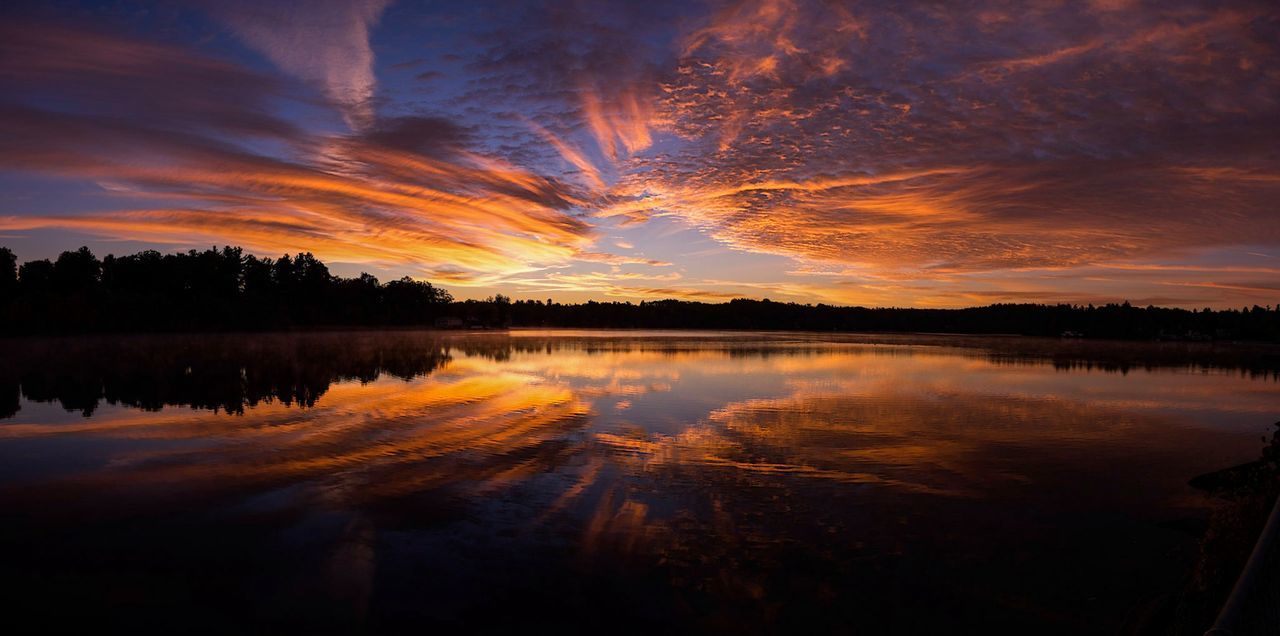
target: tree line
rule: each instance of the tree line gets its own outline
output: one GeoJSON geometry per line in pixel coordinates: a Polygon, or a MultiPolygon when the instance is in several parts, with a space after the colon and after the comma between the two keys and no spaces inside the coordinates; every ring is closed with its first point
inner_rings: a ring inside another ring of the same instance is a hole
{"type": "Polygon", "coordinates": [[[1280,341],[1280,306],[1192,310],[1123,304],[1087,305],[1002,304],[962,309],[868,308],[737,299],[722,304],[674,300],[566,304],[539,300],[512,301],[504,296],[456,302],[447,290],[406,277],[385,283],[366,273],[354,278],[336,276],[309,252],[272,259],[246,255],[238,246],[167,254],[149,250],[121,257],[109,255],[100,260],[87,248],[62,253],[56,260],[34,260],[18,265],[12,251],[0,247],[0,334],[177,331],[251,331],[338,326],[485,327],[528,326],[599,328],[723,329],[1001,334],[1127,339],[1280,341]]]}
{"type": "Polygon", "coordinates": [[[165,254],[152,250],[119,257],[109,255],[100,260],[86,247],[63,253],[55,260],[32,260],[17,266],[12,251],[0,247],[0,324],[6,333],[61,333],[68,332],[260,330],[337,325],[425,325],[444,313],[453,299],[447,291],[407,277],[385,283],[366,273],[352,279],[332,275],[327,266],[308,252],[274,259],[246,255],[238,246],[165,254]]]}
{"type": "Polygon", "coordinates": [[[514,325],[590,328],[758,329],[812,331],[992,334],[1146,340],[1249,340],[1280,341],[1280,307],[1258,306],[1223,310],[1140,307],[1125,303],[1097,305],[996,304],[980,307],[955,309],[875,308],[773,302],[769,300],[735,299],[725,303],[707,303],[673,300],[646,301],[636,304],[620,302],[569,304],[535,301],[517,301],[511,306],[512,321],[514,325]]]}

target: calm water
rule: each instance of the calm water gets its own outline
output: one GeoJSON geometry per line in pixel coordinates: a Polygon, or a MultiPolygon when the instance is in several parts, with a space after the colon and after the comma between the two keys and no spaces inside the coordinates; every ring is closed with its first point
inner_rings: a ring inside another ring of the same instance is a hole
{"type": "Polygon", "coordinates": [[[84,621],[145,631],[350,632],[504,631],[516,627],[637,631],[939,633],[1115,633],[1155,600],[1179,592],[1193,565],[1207,500],[1185,484],[1192,476],[1254,459],[1280,408],[1275,356],[1255,349],[1106,344],[1001,338],[879,337],[760,334],[531,331],[506,334],[377,333],[8,341],[0,368],[0,535],[8,617],[37,617],[47,626],[84,621]]]}

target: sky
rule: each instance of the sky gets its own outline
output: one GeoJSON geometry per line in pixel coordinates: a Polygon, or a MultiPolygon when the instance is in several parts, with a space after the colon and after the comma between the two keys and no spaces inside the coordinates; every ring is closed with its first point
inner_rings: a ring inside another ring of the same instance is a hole
{"type": "Polygon", "coordinates": [[[906,2],[837,0],[457,2],[371,0],[8,3],[0,11],[0,242],[28,261],[87,244],[98,255],[236,245],[264,257],[309,250],[340,274],[427,279],[464,298],[506,295],[559,301],[750,298],[866,306],[959,307],[1001,302],[1106,303],[1224,308],[1280,303],[1280,6],[1275,3],[1112,0],[906,2]]]}

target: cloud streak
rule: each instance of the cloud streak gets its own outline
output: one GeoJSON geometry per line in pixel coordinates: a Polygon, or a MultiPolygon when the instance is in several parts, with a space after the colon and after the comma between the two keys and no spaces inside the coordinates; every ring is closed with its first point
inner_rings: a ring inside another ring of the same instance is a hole
{"type": "MultiPolygon", "coordinates": [[[[342,135],[306,133],[265,112],[277,86],[253,74],[170,47],[93,34],[55,30],[51,36],[33,35],[51,50],[42,66],[3,66],[8,81],[27,87],[29,96],[74,87],[86,97],[115,104],[122,113],[65,112],[19,104],[0,104],[0,164],[4,169],[92,179],[130,197],[164,201],[165,205],[123,211],[39,216],[10,214],[0,218],[0,229],[62,228],[171,245],[199,245],[214,241],[238,242],[260,252],[309,250],[340,261],[413,267],[441,264],[485,274],[513,273],[569,259],[592,244],[592,229],[571,211],[581,200],[575,188],[464,147],[465,134],[439,122],[410,118],[389,120],[365,132],[342,135]],[[185,83],[170,86],[171,77],[218,74],[220,82],[190,96],[185,83]],[[117,56],[140,70],[85,61],[105,44],[117,56]],[[282,143],[286,151],[279,156],[248,149],[259,138],[282,143]],[[115,100],[137,89],[148,99],[115,100]],[[221,91],[237,91],[218,100],[221,91]]],[[[21,38],[7,46],[28,46],[21,38]]]]}
{"type": "Polygon", "coordinates": [[[357,130],[368,127],[374,120],[373,100],[376,84],[373,68],[374,54],[369,43],[370,33],[392,0],[314,0],[303,4],[269,0],[219,0],[209,5],[213,14],[226,23],[246,45],[264,55],[281,70],[322,88],[327,96],[341,111],[348,125],[357,130]]]}
{"type": "Polygon", "coordinates": [[[1280,12],[1268,2],[1024,3],[984,0],[959,7],[877,1],[848,4],[811,0],[733,0],[693,3],[657,1],[644,3],[445,4],[400,9],[379,26],[385,2],[321,3],[298,16],[282,5],[233,3],[208,9],[241,41],[284,73],[254,70],[204,49],[57,24],[6,26],[0,65],[5,89],[4,167],[102,183],[118,212],[84,210],[41,216],[8,207],[0,229],[67,228],[183,245],[219,237],[272,250],[322,247],[348,261],[407,267],[457,284],[602,293],[621,298],[708,294],[780,294],[790,299],[939,306],[1001,300],[1147,299],[1195,306],[1275,302],[1264,273],[1226,270],[1280,245],[1274,203],[1280,196],[1280,12]],[[294,113],[307,99],[295,80],[319,86],[350,124],[347,133],[313,131],[294,113]],[[681,273],[680,286],[594,278],[601,265],[668,265],[681,273]],[[398,63],[376,84],[374,50],[398,63]],[[709,246],[726,248],[732,259],[700,257],[709,246]],[[599,236],[632,255],[605,254],[599,236]]]}

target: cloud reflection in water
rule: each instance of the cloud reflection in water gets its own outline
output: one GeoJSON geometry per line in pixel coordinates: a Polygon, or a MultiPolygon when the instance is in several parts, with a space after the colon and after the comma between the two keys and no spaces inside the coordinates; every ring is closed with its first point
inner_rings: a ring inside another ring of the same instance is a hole
{"type": "MultiPolygon", "coordinates": [[[[334,618],[374,626],[473,623],[501,627],[501,604],[556,614],[548,626],[613,614],[670,625],[699,620],[712,630],[790,624],[823,616],[827,627],[885,625],[911,613],[902,598],[924,598],[949,612],[971,607],[1000,612],[1009,625],[1034,626],[1050,616],[1083,630],[1114,625],[1123,612],[1110,606],[1075,614],[1076,596],[1099,580],[1132,582],[1112,593],[1126,602],[1173,579],[1186,562],[1167,558],[1168,550],[1187,543],[1157,524],[1199,514],[1203,504],[1184,485],[1195,474],[1253,458],[1258,431],[1278,408],[1273,376],[1235,372],[1217,350],[1212,364],[1194,350],[1149,356],[1165,364],[1120,374],[1076,364],[1110,364],[1099,354],[1000,350],[1010,345],[977,338],[953,347],[926,339],[873,343],[771,334],[669,337],[537,334],[447,336],[406,332],[386,335],[227,336],[206,351],[179,339],[129,340],[126,354],[86,341],[50,341],[17,356],[2,377],[20,399],[14,416],[0,421],[1,501],[23,519],[5,530],[12,545],[36,543],[63,556],[9,567],[77,571],[79,559],[106,549],[134,555],[133,569],[158,567],[137,553],[141,539],[107,530],[126,523],[165,546],[181,571],[200,560],[168,542],[198,536],[219,559],[270,564],[217,577],[212,586],[267,586],[276,596],[246,600],[241,614],[296,627],[334,618]],[[150,358],[152,375],[125,381],[111,367],[117,357],[127,370],[150,358]],[[1019,585],[1029,568],[1053,574],[1054,590],[1019,585]],[[110,539],[49,539],[70,526],[110,539]],[[204,533],[238,537],[221,547],[204,533]],[[1133,551],[1135,537],[1151,544],[1151,552],[1133,551]],[[70,412],[40,402],[60,401],[70,412]]],[[[1031,349],[1078,346],[1039,340],[1031,349]]]]}

